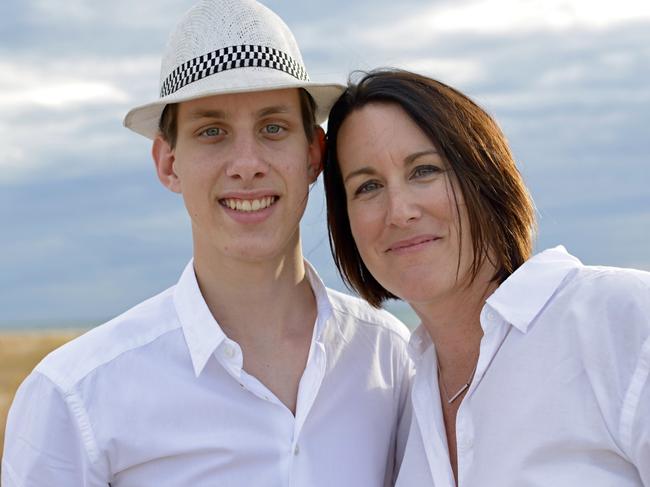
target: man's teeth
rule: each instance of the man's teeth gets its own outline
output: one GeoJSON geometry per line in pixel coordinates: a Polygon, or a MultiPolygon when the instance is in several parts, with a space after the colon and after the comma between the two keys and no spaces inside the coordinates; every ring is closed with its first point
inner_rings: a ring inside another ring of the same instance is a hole
{"type": "Polygon", "coordinates": [[[248,200],[237,199],[233,198],[229,198],[222,200],[224,205],[234,210],[246,212],[257,211],[268,207],[272,205],[276,200],[275,196],[264,197],[264,198],[248,200]]]}

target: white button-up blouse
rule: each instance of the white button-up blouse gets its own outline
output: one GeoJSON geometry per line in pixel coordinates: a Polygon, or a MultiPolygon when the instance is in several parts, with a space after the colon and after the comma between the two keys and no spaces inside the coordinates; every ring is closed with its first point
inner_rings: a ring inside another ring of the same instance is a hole
{"type": "Polygon", "coordinates": [[[8,418],[2,469],[2,487],[203,487],[225,486],[306,487],[367,487],[392,485],[401,442],[398,427],[408,393],[411,366],[407,351],[408,330],[387,312],[375,310],[360,300],[325,288],[313,269],[308,266],[308,276],[317,300],[318,314],[306,367],[300,382],[295,417],[269,389],[243,369],[241,347],[224,334],[209,311],[201,294],[190,262],[177,285],[62,347],[44,359],[18,390],[8,418]]]}
{"type": "MultiPolygon", "coordinates": [[[[484,332],[475,376],[458,410],[456,423],[458,470],[458,485],[462,487],[524,487],[531,486],[576,487],[631,487],[650,486],[650,272],[585,266],[559,247],[541,253],[524,264],[488,298],[479,318],[484,332]]],[[[411,347],[416,366],[412,395],[414,412],[405,454],[397,483],[398,487],[450,487],[454,485],[439,397],[435,348],[423,328],[413,333],[411,347]]]]}

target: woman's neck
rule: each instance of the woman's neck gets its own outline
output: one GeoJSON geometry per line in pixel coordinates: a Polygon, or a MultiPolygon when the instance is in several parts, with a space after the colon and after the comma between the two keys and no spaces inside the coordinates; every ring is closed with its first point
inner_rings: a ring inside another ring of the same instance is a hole
{"type": "Polygon", "coordinates": [[[425,303],[410,303],[414,309],[435,345],[440,367],[444,370],[462,370],[466,368],[472,369],[476,362],[483,332],[480,322],[480,314],[486,300],[494,291],[498,287],[497,283],[491,280],[493,273],[492,267],[484,266],[479,273],[469,284],[460,283],[456,289],[434,301],[425,303]]]}

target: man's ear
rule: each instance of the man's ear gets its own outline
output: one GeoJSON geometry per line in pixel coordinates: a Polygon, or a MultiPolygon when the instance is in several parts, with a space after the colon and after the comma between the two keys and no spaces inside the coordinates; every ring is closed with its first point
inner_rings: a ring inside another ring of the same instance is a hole
{"type": "Polygon", "coordinates": [[[152,146],[152,156],[155,163],[157,174],[162,184],[170,190],[177,193],[181,193],[181,189],[180,180],[174,169],[175,157],[174,149],[170,145],[162,136],[158,135],[155,139],[152,146]]]}
{"type": "Polygon", "coordinates": [[[308,171],[311,178],[311,183],[315,182],[321,172],[322,172],[326,146],[325,133],[321,126],[316,126],[314,133],[314,138],[310,146],[310,157],[308,171]]]}

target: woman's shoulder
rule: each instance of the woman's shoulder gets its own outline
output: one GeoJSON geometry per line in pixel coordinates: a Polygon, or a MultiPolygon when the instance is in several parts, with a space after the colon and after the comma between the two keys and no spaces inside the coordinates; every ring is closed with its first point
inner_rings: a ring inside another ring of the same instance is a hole
{"type": "Polygon", "coordinates": [[[567,284],[567,290],[575,293],[586,294],[606,301],[611,304],[637,303],[648,307],[650,303],[650,272],[635,269],[603,266],[591,266],[587,265],[579,267],[567,284]]]}

